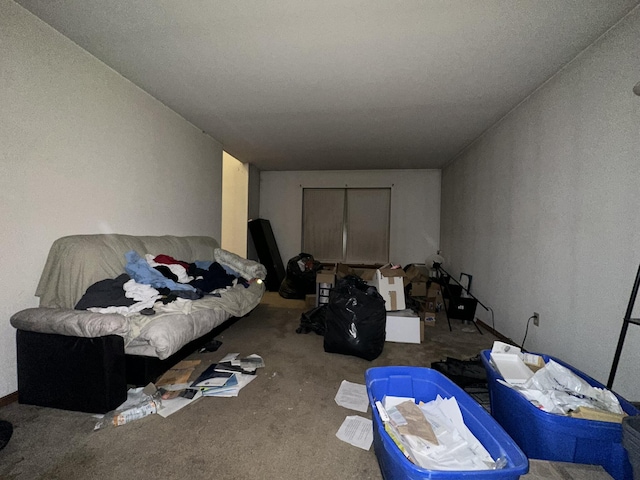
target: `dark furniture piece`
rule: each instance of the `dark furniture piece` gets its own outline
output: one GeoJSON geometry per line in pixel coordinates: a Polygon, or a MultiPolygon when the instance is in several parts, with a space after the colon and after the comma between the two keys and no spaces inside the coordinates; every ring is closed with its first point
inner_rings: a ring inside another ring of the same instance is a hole
{"type": "Polygon", "coordinates": [[[267,270],[267,276],[265,282],[267,291],[279,291],[280,286],[286,275],[285,269],[280,254],[271,226],[269,221],[264,219],[256,219],[248,221],[249,230],[261,264],[265,266],[267,270]]]}
{"type": "Polygon", "coordinates": [[[105,413],[115,409],[126,400],[128,386],[143,386],[158,379],[163,373],[210,341],[239,319],[233,318],[190,343],[163,361],[156,357],[125,354],[123,337],[116,335],[89,338],[16,330],[16,337],[18,368],[18,403],[93,413],[105,413]]]}
{"type": "Polygon", "coordinates": [[[478,303],[487,310],[489,309],[480,302],[458,281],[442,268],[441,264],[434,262],[433,266],[436,270],[438,276],[437,280],[441,287],[443,294],[444,304],[450,331],[452,330],[450,319],[458,319],[466,321],[472,321],[480,334],[483,334],[475,320],[475,314],[478,303]],[[468,296],[462,297],[463,292],[468,296]],[[450,283],[452,279],[454,283],[450,283]]]}
{"type": "Polygon", "coordinates": [[[117,335],[89,338],[50,334],[28,331],[16,330],[18,377],[18,398],[20,403],[61,409],[94,413],[105,413],[116,408],[127,399],[127,391],[125,358],[123,338],[117,335]]]}

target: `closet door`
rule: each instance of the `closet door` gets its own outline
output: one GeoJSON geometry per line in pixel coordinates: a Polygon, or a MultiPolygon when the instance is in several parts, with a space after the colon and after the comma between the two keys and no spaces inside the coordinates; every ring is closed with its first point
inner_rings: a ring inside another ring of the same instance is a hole
{"type": "Polygon", "coordinates": [[[312,255],[321,262],[332,263],[336,262],[363,265],[383,264],[388,263],[391,188],[328,188],[324,189],[304,188],[303,193],[303,227],[302,250],[312,255]]]}
{"type": "Polygon", "coordinates": [[[303,193],[303,236],[302,243],[304,252],[313,255],[316,260],[333,263],[343,261],[344,255],[343,243],[344,229],[345,189],[312,189],[304,188],[303,193]]]}
{"type": "Polygon", "coordinates": [[[345,263],[368,265],[388,263],[389,253],[390,189],[347,189],[346,245],[346,254],[345,263]]]}

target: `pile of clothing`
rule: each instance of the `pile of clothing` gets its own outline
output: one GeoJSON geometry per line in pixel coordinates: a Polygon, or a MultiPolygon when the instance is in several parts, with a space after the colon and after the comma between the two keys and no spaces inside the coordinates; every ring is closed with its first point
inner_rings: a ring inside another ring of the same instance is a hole
{"type": "Polygon", "coordinates": [[[249,283],[240,274],[229,267],[213,261],[199,261],[188,263],[164,254],[158,255],[147,254],[144,258],[132,250],[125,254],[126,263],[125,272],[113,279],[105,279],[97,282],[90,286],[74,308],[78,310],[88,310],[101,313],[117,313],[126,315],[139,312],[144,315],[151,315],[155,313],[153,307],[156,302],[160,301],[165,305],[180,299],[195,300],[207,295],[219,295],[219,291],[240,283],[247,287],[249,283]]]}

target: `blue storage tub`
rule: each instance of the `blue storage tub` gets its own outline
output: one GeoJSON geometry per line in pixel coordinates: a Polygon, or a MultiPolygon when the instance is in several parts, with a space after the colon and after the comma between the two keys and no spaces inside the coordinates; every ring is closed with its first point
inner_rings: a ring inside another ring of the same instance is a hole
{"type": "Polygon", "coordinates": [[[368,369],[365,374],[366,385],[373,419],[374,448],[384,480],[401,479],[419,480],[426,479],[517,479],[528,472],[528,460],[515,443],[500,426],[481,406],[459,387],[438,371],[426,367],[377,367],[368,369]],[[419,467],[408,460],[386,432],[375,405],[375,401],[382,401],[385,395],[415,398],[417,402],[428,402],[435,399],[438,394],[444,398],[456,397],[466,425],[487,450],[494,460],[504,456],[508,462],[505,469],[473,471],[450,471],[430,470],[419,467]]]}
{"type": "MultiPolygon", "coordinates": [[[[576,463],[601,465],[615,480],[633,479],[631,464],[622,442],[622,425],[617,423],[579,419],[546,412],[539,409],[518,392],[497,382],[497,379],[504,379],[490,362],[490,350],[483,350],[480,355],[486,370],[492,415],[520,447],[529,458],[576,463]]],[[[602,388],[606,387],[587,375],[558,359],[547,355],[541,355],[546,362],[551,359],[572,371],[592,386],[602,388]]],[[[626,400],[616,394],[624,411],[630,415],[638,415],[640,412],[626,400]]]]}

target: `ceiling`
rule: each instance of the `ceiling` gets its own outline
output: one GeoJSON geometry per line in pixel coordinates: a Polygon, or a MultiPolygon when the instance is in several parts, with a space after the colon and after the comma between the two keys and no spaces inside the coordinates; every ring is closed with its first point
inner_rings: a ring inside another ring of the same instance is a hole
{"type": "Polygon", "coordinates": [[[21,5],[220,142],[228,153],[263,170],[318,170],[410,168],[440,168],[640,3],[632,0],[188,0],[16,0],[21,5]]]}

